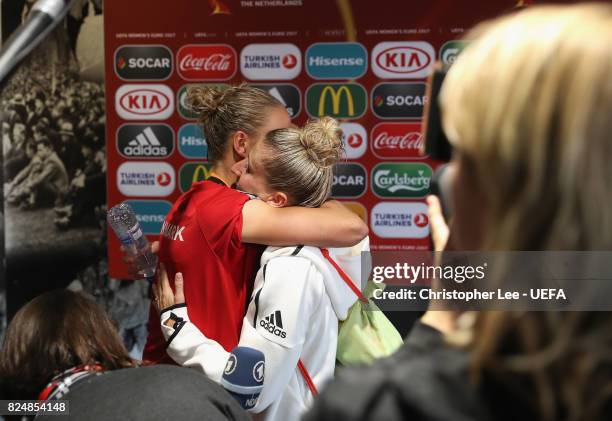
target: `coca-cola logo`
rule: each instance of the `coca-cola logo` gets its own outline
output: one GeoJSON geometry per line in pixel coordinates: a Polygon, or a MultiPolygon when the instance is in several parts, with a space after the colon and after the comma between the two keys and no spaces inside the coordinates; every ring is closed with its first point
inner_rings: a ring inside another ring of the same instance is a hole
{"type": "Polygon", "coordinates": [[[237,55],[235,51],[231,46],[222,44],[213,44],[209,45],[186,45],[179,50],[177,56],[177,66],[179,74],[186,80],[208,81],[209,80],[227,80],[234,76],[237,69],[237,55]]]}
{"type": "Polygon", "coordinates": [[[372,150],[377,157],[385,159],[408,158],[422,158],[419,151],[422,149],[424,140],[422,135],[420,123],[381,123],[374,127],[371,134],[372,150]]]}

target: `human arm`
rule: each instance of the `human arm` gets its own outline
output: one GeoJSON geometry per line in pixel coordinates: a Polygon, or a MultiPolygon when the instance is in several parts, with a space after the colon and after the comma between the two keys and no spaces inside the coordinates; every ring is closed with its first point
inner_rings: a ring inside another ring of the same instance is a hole
{"type": "MultiPolygon", "coordinates": [[[[264,385],[254,412],[262,411],[280,396],[295,373],[305,339],[308,321],[318,306],[324,293],[324,289],[321,275],[308,260],[300,257],[278,257],[269,262],[265,271],[265,279],[259,277],[247,315],[244,319],[239,345],[256,349],[265,354],[265,374],[264,385]],[[289,278],[293,279],[291,283],[285,281],[289,278]]],[[[181,307],[170,312],[179,312],[183,321],[173,323],[176,328],[170,328],[165,322],[169,314],[162,315],[162,328],[166,337],[171,339],[166,352],[179,364],[200,369],[214,381],[219,382],[222,376],[229,353],[221,348],[217,343],[209,339],[190,322],[185,308],[181,307]]]]}
{"type": "Polygon", "coordinates": [[[332,200],[326,202],[319,208],[307,208],[298,206],[279,208],[273,207],[259,200],[250,200],[243,206],[242,242],[278,246],[298,244],[310,245],[322,247],[350,247],[361,241],[368,233],[368,227],[357,215],[349,210],[339,202],[332,200]]]}
{"type": "MultiPolygon", "coordinates": [[[[441,253],[446,249],[450,235],[450,231],[443,214],[440,200],[434,194],[427,197],[429,223],[434,252],[441,253]]],[[[438,330],[438,331],[447,333],[452,332],[455,328],[455,324],[458,314],[452,311],[435,310],[427,310],[419,320],[424,324],[438,330]]],[[[437,288],[439,285],[432,285],[433,288],[437,288]]],[[[437,282],[435,279],[433,282],[437,282]]]]}
{"type": "Polygon", "coordinates": [[[157,279],[153,286],[154,306],[160,313],[161,329],[167,343],[167,353],[174,361],[183,366],[196,368],[200,370],[211,379],[219,383],[223,374],[223,370],[230,354],[217,342],[206,337],[189,319],[183,288],[183,278],[181,273],[175,274],[175,291],[170,287],[165,266],[161,263],[157,273],[157,279]]]}
{"type": "Polygon", "coordinates": [[[55,176],[60,170],[56,163],[48,161],[43,164],[43,169],[40,173],[35,175],[30,179],[29,183],[32,188],[36,186],[45,180],[54,178],[55,176]]]}
{"type": "Polygon", "coordinates": [[[9,190],[10,191],[11,190],[27,177],[31,171],[35,163],[31,162],[17,174],[9,184],[10,185],[9,190]]]}

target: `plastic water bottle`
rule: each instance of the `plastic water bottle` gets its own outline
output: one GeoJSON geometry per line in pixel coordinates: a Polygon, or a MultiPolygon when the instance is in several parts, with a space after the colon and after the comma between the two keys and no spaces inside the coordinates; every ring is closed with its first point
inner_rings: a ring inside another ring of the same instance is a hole
{"type": "Polygon", "coordinates": [[[149,243],[142,231],[139,223],[133,210],[129,204],[123,202],[113,207],[108,211],[107,216],[108,222],[121,242],[126,252],[129,256],[135,257],[138,268],[144,272],[144,276],[150,281],[154,280],[157,262],[157,256],[151,251],[149,243]]]}

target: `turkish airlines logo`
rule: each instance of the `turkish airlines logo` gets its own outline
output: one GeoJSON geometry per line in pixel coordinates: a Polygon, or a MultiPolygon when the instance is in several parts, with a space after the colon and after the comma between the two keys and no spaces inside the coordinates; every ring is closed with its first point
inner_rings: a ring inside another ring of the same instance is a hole
{"type": "Polygon", "coordinates": [[[382,238],[392,238],[419,239],[426,238],[429,234],[429,222],[427,214],[428,210],[427,205],[423,203],[413,202],[381,202],[373,207],[371,213],[371,228],[375,235],[382,238]]]}
{"type": "Polygon", "coordinates": [[[163,120],[169,118],[172,114],[174,110],[174,96],[172,91],[167,85],[147,85],[130,84],[121,86],[116,92],[115,97],[115,109],[120,117],[127,120],[163,120]]]}
{"type": "Polygon", "coordinates": [[[418,79],[427,77],[435,60],[435,51],[431,44],[424,42],[383,42],[375,46],[372,52],[372,68],[375,75],[381,78],[392,79],[409,79],[414,78],[418,79]]]}
{"type": "Polygon", "coordinates": [[[377,125],[373,128],[371,134],[372,144],[372,151],[378,158],[389,159],[406,158],[411,159],[424,157],[420,153],[424,141],[420,123],[382,123],[377,125]]]}
{"type": "Polygon", "coordinates": [[[140,197],[164,197],[169,195],[173,192],[175,185],[175,172],[173,167],[169,164],[165,162],[125,162],[118,167],[117,174],[117,186],[119,191],[125,196],[140,197]]]}
{"type": "Polygon", "coordinates": [[[345,154],[347,159],[357,159],[363,156],[367,149],[367,133],[364,127],[357,123],[341,123],[341,127],[343,134],[343,142],[345,154]]]}
{"type": "Polygon", "coordinates": [[[178,71],[183,79],[195,81],[228,80],[235,75],[237,67],[237,55],[235,51],[230,45],[220,44],[198,45],[192,44],[181,47],[177,54],[177,65],[178,71]]]}
{"type": "Polygon", "coordinates": [[[253,80],[290,80],[295,78],[300,74],[302,66],[302,58],[301,53],[296,45],[284,44],[251,44],[246,46],[241,52],[240,58],[241,64],[241,71],[244,77],[253,80]]]}

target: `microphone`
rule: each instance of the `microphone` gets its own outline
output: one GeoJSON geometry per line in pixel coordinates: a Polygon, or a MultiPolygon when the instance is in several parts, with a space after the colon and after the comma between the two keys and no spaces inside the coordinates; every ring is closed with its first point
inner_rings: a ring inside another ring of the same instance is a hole
{"type": "Polygon", "coordinates": [[[26,20],[9,38],[4,44],[0,52],[0,83],[10,73],[12,69],[36,47],[53,28],[55,28],[68,12],[75,0],[38,0],[32,8],[26,20]]]}
{"type": "Polygon", "coordinates": [[[262,389],[264,380],[265,356],[261,351],[247,347],[235,347],[232,351],[228,359],[221,381],[221,386],[225,388],[238,402],[243,408],[247,410],[255,407],[262,389]]]}

